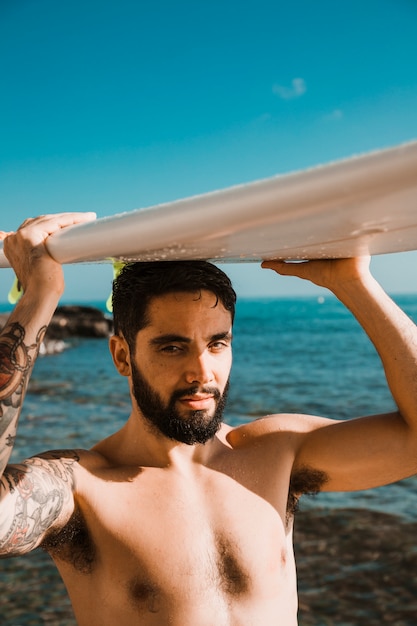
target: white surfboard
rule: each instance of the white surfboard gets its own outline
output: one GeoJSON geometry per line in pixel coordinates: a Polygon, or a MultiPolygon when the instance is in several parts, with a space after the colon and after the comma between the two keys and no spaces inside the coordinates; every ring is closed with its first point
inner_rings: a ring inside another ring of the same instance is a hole
{"type": "MultiPolygon", "coordinates": [[[[47,240],[47,247],[52,256],[62,263],[146,260],[201,259],[235,262],[275,258],[288,259],[338,258],[366,254],[373,255],[417,249],[417,140],[403,145],[301,171],[143,209],[139,209],[68,228],[53,235],[47,240]]],[[[0,248],[0,267],[8,267],[8,262],[0,248]]]]}

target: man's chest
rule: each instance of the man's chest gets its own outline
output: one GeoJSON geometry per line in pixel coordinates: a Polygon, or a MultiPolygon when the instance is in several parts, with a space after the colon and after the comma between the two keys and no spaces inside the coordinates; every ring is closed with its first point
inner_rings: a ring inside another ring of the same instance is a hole
{"type": "Polygon", "coordinates": [[[79,494],[77,512],[55,544],[63,540],[64,550],[51,550],[72,598],[75,610],[86,616],[89,624],[101,606],[100,623],[105,615],[114,624],[113,615],[129,614],[126,624],[139,617],[145,623],[156,615],[163,624],[162,615],[169,616],[169,623],[229,623],[231,615],[245,607],[249,615],[275,615],[290,603],[292,615],[296,609],[295,571],[291,535],[276,507],[252,487],[216,470],[192,477],[145,470],[128,478],[108,473],[91,476],[83,482],[83,491],[79,494]]]}
{"type": "Polygon", "coordinates": [[[280,577],[292,558],[291,538],[285,526],[285,505],[287,494],[282,495],[281,512],[267,499],[228,475],[214,471],[204,471],[196,476],[183,476],[161,470],[145,470],[129,481],[109,480],[109,476],[92,477],[80,502],[84,523],[102,565],[111,568],[118,566],[142,572],[146,578],[158,580],[169,587],[175,579],[180,586],[185,580],[189,586],[192,579],[197,584],[216,584],[236,593],[242,592],[266,574],[280,577]]]}

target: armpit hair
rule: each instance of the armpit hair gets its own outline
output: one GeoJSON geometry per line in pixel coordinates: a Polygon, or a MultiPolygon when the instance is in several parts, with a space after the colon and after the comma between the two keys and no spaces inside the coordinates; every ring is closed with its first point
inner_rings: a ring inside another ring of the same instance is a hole
{"type": "Polygon", "coordinates": [[[85,521],[80,510],[78,508],[73,514],[67,524],[61,528],[50,531],[45,538],[41,545],[42,549],[49,553],[52,558],[64,561],[70,563],[77,570],[83,573],[87,574],[91,573],[95,559],[96,553],[95,546],[90,535],[85,521]]]}
{"type": "Polygon", "coordinates": [[[316,495],[322,490],[323,486],[328,480],[328,476],[325,472],[307,466],[303,466],[293,471],[291,476],[287,504],[287,521],[297,512],[301,495],[316,495]]]}

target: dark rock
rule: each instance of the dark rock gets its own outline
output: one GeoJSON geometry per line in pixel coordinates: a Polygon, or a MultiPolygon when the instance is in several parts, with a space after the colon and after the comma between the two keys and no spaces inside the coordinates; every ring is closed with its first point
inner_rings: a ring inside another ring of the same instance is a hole
{"type": "MultiPolygon", "coordinates": [[[[55,354],[63,351],[69,345],[64,341],[70,338],[75,337],[106,338],[111,334],[113,325],[111,318],[95,307],[75,305],[63,305],[58,307],[50,323],[43,343],[40,350],[40,355],[51,354],[55,354]]],[[[9,316],[9,313],[4,313],[0,315],[0,328],[3,328],[9,316]]]]}
{"type": "Polygon", "coordinates": [[[399,626],[415,626],[417,622],[417,523],[386,513],[360,509],[322,510],[299,512],[296,519],[295,532],[295,546],[299,584],[300,626],[380,626],[384,624],[399,626]]]}
{"type": "Polygon", "coordinates": [[[112,320],[97,308],[89,306],[69,305],[64,305],[58,307],[47,330],[46,339],[49,340],[65,339],[71,337],[108,337],[112,329],[112,320]]]}

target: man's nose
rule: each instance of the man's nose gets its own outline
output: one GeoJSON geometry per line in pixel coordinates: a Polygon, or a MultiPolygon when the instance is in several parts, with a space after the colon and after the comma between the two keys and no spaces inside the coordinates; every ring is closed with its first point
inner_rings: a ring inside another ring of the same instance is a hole
{"type": "Polygon", "coordinates": [[[187,383],[191,384],[193,383],[206,384],[212,381],[214,377],[211,365],[211,360],[210,355],[204,353],[194,355],[190,358],[187,364],[186,377],[187,383]]]}

